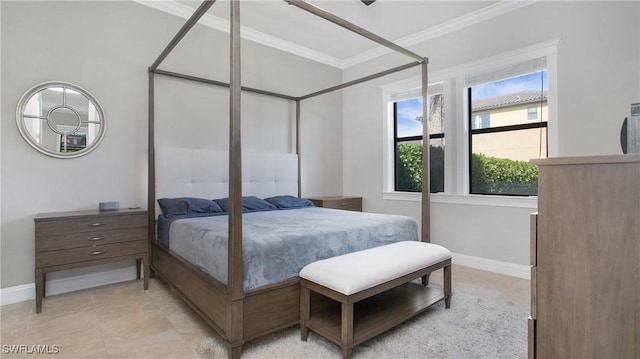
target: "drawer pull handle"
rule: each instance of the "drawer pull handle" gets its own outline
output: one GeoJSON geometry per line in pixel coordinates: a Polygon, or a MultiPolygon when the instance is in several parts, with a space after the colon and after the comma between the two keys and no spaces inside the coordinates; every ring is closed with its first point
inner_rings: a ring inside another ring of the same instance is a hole
{"type": "Polygon", "coordinates": [[[341,206],[346,206],[347,204],[343,202],[342,204],[341,202],[341,206]]]}
{"type": "Polygon", "coordinates": [[[103,250],[98,250],[96,251],[90,252],[89,255],[99,255],[107,252],[103,250]]]}
{"type": "Polygon", "coordinates": [[[101,240],[106,239],[106,236],[102,236],[100,237],[96,237],[88,238],[89,241],[97,241],[101,240]]]}
{"type": "Polygon", "coordinates": [[[107,223],[101,222],[96,222],[98,223],[94,223],[88,224],[88,226],[93,227],[97,227],[105,225],[107,223]]]}

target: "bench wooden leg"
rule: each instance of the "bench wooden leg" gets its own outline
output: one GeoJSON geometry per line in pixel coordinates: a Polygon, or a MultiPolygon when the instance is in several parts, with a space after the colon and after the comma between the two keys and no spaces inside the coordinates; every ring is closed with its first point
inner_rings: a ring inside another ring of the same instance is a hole
{"type": "Polygon", "coordinates": [[[341,336],[343,357],[345,359],[351,359],[352,355],[353,347],[354,306],[353,303],[347,304],[342,302],[341,336]]]}
{"type": "Polygon", "coordinates": [[[310,291],[307,287],[301,286],[300,289],[300,318],[301,340],[306,341],[308,337],[308,329],[306,324],[309,319],[310,315],[310,291]]]}
{"type": "Polygon", "coordinates": [[[428,274],[427,274],[421,277],[422,281],[422,285],[427,286],[428,286],[430,277],[430,273],[428,274]]]}
{"type": "Polygon", "coordinates": [[[242,353],[243,347],[242,345],[233,347],[232,348],[229,344],[228,346],[228,358],[231,359],[240,359],[242,353]]]}
{"type": "Polygon", "coordinates": [[[449,265],[444,267],[444,280],[443,278],[444,284],[445,306],[446,309],[450,308],[451,302],[452,291],[451,284],[451,265],[449,265]]]}

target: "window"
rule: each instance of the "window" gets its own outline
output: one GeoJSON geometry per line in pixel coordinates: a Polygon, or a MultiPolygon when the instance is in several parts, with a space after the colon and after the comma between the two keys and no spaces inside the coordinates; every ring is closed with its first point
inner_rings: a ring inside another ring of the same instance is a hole
{"type": "MultiPolygon", "coordinates": [[[[430,137],[431,192],[436,194],[430,197],[432,202],[453,203],[491,204],[530,208],[535,199],[531,197],[537,194],[537,167],[529,165],[530,159],[557,155],[557,55],[559,38],[452,67],[429,72],[428,105],[430,137]]],[[[421,188],[421,159],[422,130],[419,126],[412,132],[405,132],[405,116],[408,108],[415,107],[416,111],[408,117],[414,125],[421,125],[420,89],[421,77],[412,77],[381,86],[384,111],[383,199],[419,201],[421,188]],[[412,143],[417,151],[412,157],[404,154],[412,143]],[[410,167],[403,163],[408,157],[412,158],[410,167]]]]}
{"type": "Polygon", "coordinates": [[[471,194],[530,195],[537,195],[537,167],[528,163],[530,159],[547,157],[547,121],[542,119],[531,123],[532,112],[536,119],[538,112],[543,113],[547,106],[547,71],[543,70],[527,74],[505,78],[468,87],[468,96],[470,120],[469,145],[470,153],[469,173],[471,194]],[[490,115],[492,119],[490,124],[488,120],[490,115]],[[488,121],[481,120],[485,116],[488,121]]]}
{"type": "Polygon", "coordinates": [[[474,114],[473,121],[472,119],[471,127],[472,129],[476,129],[489,128],[490,126],[490,113],[484,113],[480,114],[474,114]]]}
{"type": "MultiPolygon", "coordinates": [[[[422,97],[412,97],[407,99],[400,99],[393,102],[394,134],[394,191],[405,192],[420,192],[422,188],[422,146],[423,140],[422,97]]],[[[430,132],[429,136],[431,192],[444,192],[444,97],[441,92],[428,96],[429,104],[429,126],[430,132]]],[[[404,96],[398,95],[398,97],[416,96],[416,91],[404,96]]],[[[433,93],[443,86],[436,86],[433,93]]]]}

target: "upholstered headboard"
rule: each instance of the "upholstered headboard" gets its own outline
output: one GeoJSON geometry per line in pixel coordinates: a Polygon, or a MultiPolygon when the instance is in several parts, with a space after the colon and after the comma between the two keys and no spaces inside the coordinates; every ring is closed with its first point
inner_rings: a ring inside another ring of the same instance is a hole
{"type": "MultiPolygon", "coordinates": [[[[156,198],[195,197],[213,199],[228,197],[229,168],[228,163],[228,152],[220,150],[166,147],[156,147],[155,152],[155,182],[156,198]]],[[[297,196],[298,190],[298,163],[296,154],[282,153],[261,153],[244,151],[242,161],[243,186],[242,190],[243,196],[253,195],[262,198],[280,195],[288,195],[297,196]]],[[[160,213],[156,200],[156,215],[160,213]]]]}

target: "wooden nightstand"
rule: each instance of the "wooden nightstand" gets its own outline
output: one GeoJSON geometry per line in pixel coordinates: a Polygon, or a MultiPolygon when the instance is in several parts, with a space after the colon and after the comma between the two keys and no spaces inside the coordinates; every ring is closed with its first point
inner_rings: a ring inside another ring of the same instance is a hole
{"type": "Polygon", "coordinates": [[[136,209],[128,209],[113,211],[86,211],[47,213],[40,214],[35,217],[35,244],[36,264],[35,275],[36,297],[36,312],[40,314],[45,293],[46,273],[63,270],[127,260],[136,259],[136,266],[137,278],[140,278],[142,266],[144,275],[144,290],[148,289],[149,268],[148,241],[148,214],[146,210],[136,209]]]}
{"type": "Polygon", "coordinates": [[[327,208],[339,209],[355,211],[362,211],[362,197],[342,196],[331,196],[329,197],[321,197],[307,198],[311,201],[317,206],[327,208]]]}

